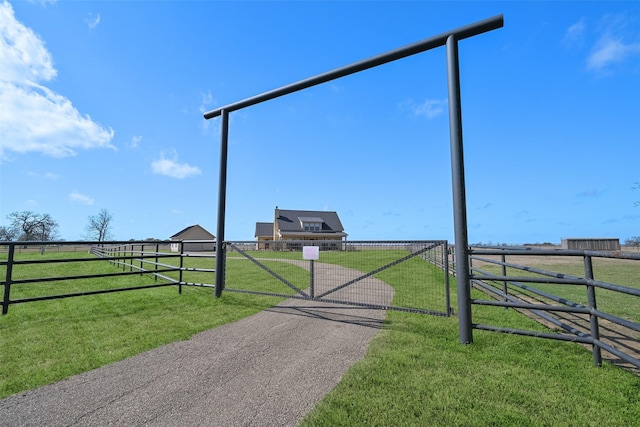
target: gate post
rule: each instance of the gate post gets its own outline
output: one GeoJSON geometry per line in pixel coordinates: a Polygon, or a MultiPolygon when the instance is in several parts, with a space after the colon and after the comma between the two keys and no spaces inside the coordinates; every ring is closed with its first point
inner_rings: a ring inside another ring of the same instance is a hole
{"type": "Polygon", "coordinates": [[[460,87],[458,41],[455,35],[449,35],[446,42],[447,59],[448,93],[451,153],[454,220],[455,245],[456,259],[456,274],[460,343],[469,344],[473,342],[472,331],[469,262],[469,253],[467,229],[464,165],[460,87]]]}
{"type": "Polygon", "coordinates": [[[227,176],[228,138],[228,118],[229,112],[223,109],[221,112],[221,143],[220,160],[218,210],[216,245],[215,291],[215,297],[220,297],[224,288],[224,259],[226,255],[223,244],[225,237],[226,196],[227,176]]]}

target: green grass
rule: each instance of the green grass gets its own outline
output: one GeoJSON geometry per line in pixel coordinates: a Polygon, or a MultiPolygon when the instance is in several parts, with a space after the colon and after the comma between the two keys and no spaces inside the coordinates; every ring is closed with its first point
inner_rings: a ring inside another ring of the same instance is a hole
{"type": "MultiPolygon", "coordinates": [[[[212,288],[183,287],[183,293],[179,294],[176,286],[161,288],[123,292],[11,305],[7,315],[0,317],[0,398],[53,382],[111,363],[174,341],[189,339],[193,334],[252,315],[278,302],[276,298],[228,293],[215,300],[212,288]]],[[[132,275],[124,277],[55,282],[48,284],[23,284],[12,287],[12,298],[150,284],[155,282],[147,275],[132,275]]],[[[83,263],[84,270],[80,271],[79,264],[71,263],[47,264],[59,274],[95,274],[118,269],[106,262],[83,263]]],[[[45,266],[15,271],[19,277],[36,277],[45,266]]],[[[184,265],[210,267],[213,260],[186,258],[184,265]]],[[[52,259],[65,259],[81,257],[80,253],[52,253],[43,255],[52,259]]],[[[206,279],[205,283],[213,283],[212,274],[202,278],[202,273],[189,273],[188,279],[206,279]]],[[[243,270],[235,270],[228,273],[242,280],[243,270]]],[[[33,254],[20,254],[21,259],[34,258],[33,254]]],[[[54,273],[47,271],[49,278],[54,273]]]]}
{"type": "MultiPolygon", "coordinates": [[[[386,327],[374,338],[365,357],[348,371],[337,387],[320,402],[303,422],[302,426],[579,426],[619,426],[636,425],[640,416],[640,378],[607,363],[601,368],[594,367],[591,353],[576,344],[475,330],[473,345],[459,344],[457,319],[414,315],[400,312],[388,311],[386,319],[386,327]]],[[[473,306],[473,322],[529,330],[548,331],[545,327],[513,311],[492,307],[473,306]]],[[[404,293],[405,286],[395,286],[397,299],[411,298],[404,293]]],[[[386,277],[390,282],[399,285],[398,277],[386,277]]],[[[473,298],[487,298],[474,289],[473,298]]],[[[454,307],[456,299],[454,291],[452,297],[454,307]]]]}
{"type": "MultiPolygon", "coordinates": [[[[491,426],[619,426],[636,425],[640,415],[640,378],[607,364],[602,368],[594,368],[590,352],[578,345],[474,330],[474,345],[459,345],[457,319],[419,315],[389,311],[383,329],[372,342],[365,357],[347,372],[340,383],[312,412],[302,424],[306,426],[406,426],[410,425],[491,426]]],[[[15,305],[7,315],[0,318],[0,397],[58,380],[176,340],[187,339],[195,333],[250,315],[275,303],[278,299],[226,292],[221,299],[213,299],[211,289],[185,287],[181,295],[173,287],[15,305]]],[[[542,326],[512,310],[474,306],[474,321],[517,328],[544,330],[542,326]]],[[[348,253],[321,254],[321,262],[349,263],[349,267],[369,271],[399,256],[376,251],[348,260],[348,253]]],[[[229,261],[226,275],[232,281],[248,285],[257,281],[262,286],[279,286],[246,261],[229,261]]],[[[405,282],[415,279],[400,269],[390,269],[377,275],[395,287],[397,301],[410,301],[417,285],[405,282]]],[[[422,269],[421,275],[441,284],[442,273],[435,269],[413,266],[422,269]]],[[[187,258],[189,264],[212,268],[213,260],[187,258]]],[[[191,281],[211,282],[210,276],[200,274],[191,281]]],[[[452,302],[455,308],[455,286],[452,281],[452,302]]],[[[275,262],[270,267],[279,268],[275,262]]]]}
{"type": "MultiPolygon", "coordinates": [[[[640,379],[620,369],[607,365],[601,369],[593,367],[590,354],[579,346],[537,339],[475,331],[473,345],[458,344],[456,319],[419,316],[390,311],[387,316],[388,326],[371,343],[365,358],[351,368],[332,392],[318,404],[302,424],[306,426],[623,426],[637,425],[640,414],[640,379]]],[[[521,324],[527,320],[511,311],[503,311],[490,315],[496,322],[499,317],[521,317],[505,319],[507,323],[521,324]]]]}

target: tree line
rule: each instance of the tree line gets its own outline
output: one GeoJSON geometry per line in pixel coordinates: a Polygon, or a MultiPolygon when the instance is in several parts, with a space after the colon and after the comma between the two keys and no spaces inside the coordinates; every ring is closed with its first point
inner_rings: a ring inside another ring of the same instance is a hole
{"type": "MultiPolygon", "coordinates": [[[[59,225],[49,214],[43,214],[30,211],[20,211],[11,213],[7,217],[9,224],[8,226],[0,226],[0,241],[54,241],[59,239],[58,229],[59,225]]],[[[85,239],[92,241],[105,241],[112,238],[111,232],[112,228],[113,216],[108,210],[102,209],[95,215],[88,216],[88,222],[85,227],[85,239]]]]}

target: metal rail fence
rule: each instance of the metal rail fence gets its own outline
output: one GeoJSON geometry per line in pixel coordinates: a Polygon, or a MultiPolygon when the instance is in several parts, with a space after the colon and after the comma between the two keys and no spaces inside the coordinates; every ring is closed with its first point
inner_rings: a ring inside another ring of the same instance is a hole
{"type": "Polygon", "coordinates": [[[447,316],[451,315],[448,274],[439,267],[447,264],[448,245],[446,241],[352,241],[320,240],[287,240],[283,241],[257,241],[225,242],[223,251],[225,255],[224,290],[360,306],[369,308],[388,309],[447,316]]]}
{"type": "Polygon", "coordinates": [[[192,255],[184,252],[183,248],[186,241],[181,242],[117,241],[113,242],[34,242],[0,242],[6,248],[6,252],[0,253],[0,277],[4,279],[0,283],[3,287],[2,314],[7,314],[10,305],[32,302],[169,286],[177,286],[180,293],[183,285],[200,286],[214,286],[209,284],[184,281],[184,272],[193,271],[212,273],[216,270],[185,266],[184,259],[192,255]],[[136,278],[125,286],[112,278],[136,278]],[[178,245],[178,252],[166,251],[170,244],[178,245]],[[80,245],[88,249],[82,253],[75,251],[80,245]],[[153,278],[153,282],[149,284],[149,278],[153,278]]]}
{"type": "MultiPolygon", "coordinates": [[[[226,290],[386,309],[390,309],[447,316],[451,313],[447,267],[448,245],[446,241],[313,241],[272,242],[269,250],[260,250],[260,242],[224,242],[226,290]],[[302,255],[307,248],[317,248],[318,258],[305,260],[302,255]]],[[[82,253],[72,251],[79,246],[77,242],[56,242],[56,251],[47,251],[51,242],[2,242],[7,248],[7,253],[0,253],[0,272],[3,288],[2,313],[7,315],[10,305],[32,302],[169,286],[175,286],[181,294],[183,286],[215,288],[214,280],[216,253],[188,252],[183,249],[192,241],[167,242],[127,241],[83,243],[88,250],[82,253]],[[17,253],[17,247],[25,248],[25,253],[17,253]],[[63,250],[66,245],[70,248],[69,253],[63,250]]]]}
{"type": "Polygon", "coordinates": [[[495,248],[469,248],[470,277],[473,287],[494,298],[493,300],[483,299],[470,299],[472,305],[516,309],[557,331],[546,332],[508,328],[494,325],[472,323],[472,329],[507,333],[581,343],[592,348],[594,364],[599,367],[602,363],[602,351],[607,352],[618,362],[640,368],[640,270],[640,254],[634,253],[579,250],[550,250],[499,247],[495,248]],[[597,273],[605,277],[612,274],[611,269],[627,271],[628,285],[616,284],[596,279],[597,273]],[[561,272],[546,270],[545,266],[565,271],[561,272]],[[596,259],[598,269],[593,268],[596,259]]]}

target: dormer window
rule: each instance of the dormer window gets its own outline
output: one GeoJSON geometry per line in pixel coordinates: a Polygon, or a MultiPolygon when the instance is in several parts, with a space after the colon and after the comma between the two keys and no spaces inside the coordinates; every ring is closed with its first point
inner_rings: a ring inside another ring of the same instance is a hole
{"type": "Polygon", "coordinates": [[[304,231],[320,231],[321,229],[321,223],[315,222],[306,222],[308,223],[303,223],[304,225],[304,231]]]}
{"type": "Polygon", "coordinates": [[[304,231],[308,231],[312,232],[317,231],[322,231],[322,225],[324,222],[322,218],[316,217],[299,217],[299,219],[301,226],[304,231]]]}

